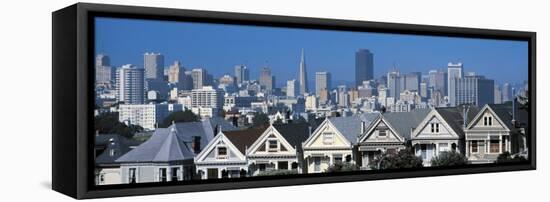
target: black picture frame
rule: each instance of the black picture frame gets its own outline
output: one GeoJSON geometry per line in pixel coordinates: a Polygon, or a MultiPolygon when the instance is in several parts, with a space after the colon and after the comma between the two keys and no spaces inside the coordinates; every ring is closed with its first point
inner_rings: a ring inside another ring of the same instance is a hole
{"type": "Polygon", "coordinates": [[[52,86],[53,90],[52,107],[52,189],[77,199],[139,195],[189,192],[248,188],[343,182],[433,176],[528,170],[536,170],[536,32],[496,30],[392,23],[281,16],[160,8],[78,3],[52,13],[52,71],[53,77],[52,86]],[[93,20],[95,16],[100,16],[178,21],[209,22],[227,24],[255,25],[312,29],[321,29],[391,33],[472,38],[517,40],[528,42],[529,73],[528,74],[530,106],[528,144],[529,158],[527,163],[521,163],[474,165],[452,168],[437,168],[407,169],[381,172],[373,171],[367,175],[359,171],[355,172],[331,174],[309,174],[305,176],[292,176],[262,177],[251,179],[219,180],[209,180],[190,184],[180,183],[150,183],[127,185],[94,186],[93,168],[94,164],[91,153],[94,145],[93,118],[94,94],[93,88],[94,74],[94,36],[93,20]]]}

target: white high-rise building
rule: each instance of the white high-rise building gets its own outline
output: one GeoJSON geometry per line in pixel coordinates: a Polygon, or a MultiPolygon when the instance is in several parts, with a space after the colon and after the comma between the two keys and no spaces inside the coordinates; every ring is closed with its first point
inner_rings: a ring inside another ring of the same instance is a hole
{"type": "Polygon", "coordinates": [[[301,53],[301,57],[299,71],[299,93],[302,95],[308,93],[308,85],[307,74],[305,56],[304,49],[302,49],[301,53]]]}
{"type": "Polygon", "coordinates": [[[443,71],[435,70],[431,70],[429,71],[428,80],[428,87],[432,88],[435,91],[439,91],[441,94],[446,95],[447,93],[447,79],[448,79],[445,72],[443,71]]]}
{"type": "Polygon", "coordinates": [[[128,64],[117,69],[116,74],[116,80],[115,84],[116,94],[116,98],[118,102],[123,102],[126,104],[142,104],[145,99],[145,88],[144,73],[144,69],[135,67],[135,66],[128,64]]]}
{"type": "Polygon", "coordinates": [[[448,79],[448,91],[447,89],[448,94],[449,102],[451,106],[452,107],[456,106],[456,84],[457,80],[463,78],[463,64],[461,63],[448,63],[447,73],[448,79]]]}
{"type": "Polygon", "coordinates": [[[296,97],[298,94],[297,81],[295,79],[287,81],[287,85],[286,92],[287,97],[296,97]]]}
{"type": "Polygon", "coordinates": [[[148,79],[163,79],[164,73],[164,57],[162,54],[158,53],[145,53],[144,56],[144,60],[145,78],[148,79]]]}
{"type": "Polygon", "coordinates": [[[182,111],[184,107],[180,104],[121,104],[118,109],[119,115],[119,121],[128,124],[138,125],[142,127],[147,130],[153,130],[157,128],[157,124],[163,123],[161,122],[172,113],[176,111],[182,111]]]}
{"type": "Polygon", "coordinates": [[[329,72],[323,71],[325,72],[316,72],[315,77],[315,83],[316,87],[315,92],[317,96],[321,96],[321,92],[324,90],[329,91],[331,90],[331,75],[329,72]]]}
{"type": "Polygon", "coordinates": [[[402,80],[399,71],[394,69],[395,70],[389,71],[387,77],[387,87],[388,93],[387,97],[392,97],[396,99],[398,99],[403,86],[402,84],[402,80]]]}
{"type": "MultiPolygon", "coordinates": [[[[223,90],[216,88],[211,87],[213,86],[204,86],[200,89],[193,89],[191,96],[191,104],[195,111],[209,111],[210,117],[217,115],[216,111],[217,113],[223,107],[224,103],[224,94],[223,90]]],[[[200,113],[196,113],[200,115],[205,115],[200,113]]]]}
{"type": "Polygon", "coordinates": [[[193,83],[193,89],[200,89],[206,86],[210,85],[209,78],[209,76],[206,70],[201,68],[196,68],[191,71],[191,75],[193,83]]]}
{"type": "Polygon", "coordinates": [[[512,88],[510,84],[508,83],[504,83],[502,89],[502,102],[504,102],[511,101],[513,96],[512,93],[512,88]]]}
{"type": "Polygon", "coordinates": [[[275,77],[272,75],[271,70],[269,67],[265,66],[260,70],[260,85],[268,91],[272,91],[275,86],[275,77]]]}

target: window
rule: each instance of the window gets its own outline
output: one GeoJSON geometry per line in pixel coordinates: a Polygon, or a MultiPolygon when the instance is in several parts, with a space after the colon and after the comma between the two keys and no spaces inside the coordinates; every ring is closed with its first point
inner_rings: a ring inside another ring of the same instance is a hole
{"type": "Polygon", "coordinates": [[[474,153],[478,153],[478,144],[477,140],[473,140],[472,142],[471,140],[471,152],[474,153]]]}
{"type": "Polygon", "coordinates": [[[277,140],[268,140],[268,151],[277,151],[278,147],[278,143],[277,140]]]}
{"type": "Polygon", "coordinates": [[[384,137],[387,135],[387,131],[385,130],[379,130],[379,136],[384,137]]]}
{"type": "Polygon", "coordinates": [[[218,169],[216,168],[212,168],[214,169],[207,169],[207,179],[218,179],[218,169]]]}
{"type": "Polygon", "coordinates": [[[484,119],[484,126],[492,126],[493,121],[492,116],[485,116],[484,119]]]}
{"type": "Polygon", "coordinates": [[[323,133],[323,143],[326,144],[333,144],[334,140],[334,134],[329,132],[327,133],[323,133]]]}
{"type": "Polygon", "coordinates": [[[394,148],[390,149],[387,149],[386,152],[388,154],[396,154],[397,152],[398,151],[394,148]]]}
{"type": "Polygon", "coordinates": [[[499,140],[490,140],[490,153],[499,153],[499,140]]]}
{"type": "Polygon", "coordinates": [[[441,132],[439,130],[439,123],[437,123],[435,124],[436,128],[435,126],[435,132],[437,133],[441,132]]]}
{"type": "Polygon", "coordinates": [[[321,170],[321,158],[319,157],[314,157],[314,171],[318,172],[319,171],[321,170]]]}
{"type": "Polygon", "coordinates": [[[171,181],[177,181],[179,180],[178,177],[179,168],[175,167],[171,169],[171,181]]]}
{"type": "Polygon", "coordinates": [[[431,123],[431,133],[439,133],[439,123],[431,123]]]}
{"type": "Polygon", "coordinates": [[[159,171],[159,181],[161,182],[165,182],[167,181],[167,177],[166,168],[160,168],[159,171]]]}
{"type": "Polygon", "coordinates": [[[100,174],[100,182],[103,183],[105,181],[104,176],[104,174],[100,174]]]}
{"type": "Polygon", "coordinates": [[[136,183],[136,168],[129,168],[129,183],[136,183]]]}
{"type": "Polygon", "coordinates": [[[217,147],[217,158],[223,159],[227,158],[227,148],[225,147],[217,147]]]}
{"type": "Polygon", "coordinates": [[[334,164],[338,164],[342,163],[342,156],[337,155],[339,156],[334,156],[334,164]]]}
{"type": "Polygon", "coordinates": [[[421,144],[421,149],[420,147],[421,153],[421,158],[425,160],[427,157],[427,145],[423,144],[421,144]]]}
{"type": "Polygon", "coordinates": [[[488,117],[488,125],[491,126],[492,126],[492,117],[488,117]]]}
{"type": "Polygon", "coordinates": [[[281,170],[288,170],[288,162],[286,161],[279,161],[278,164],[278,169],[281,170]]]}
{"type": "Polygon", "coordinates": [[[266,169],[266,164],[259,164],[259,170],[261,171],[265,171],[266,169]]]}
{"type": "Polygon", "coordinates": [[[482,125],[487,126],[488,125],[488,121],[487,118],[489,117],[484,117],[484,124],[482,125]]]}
{"type": "Polygon", "coordinates": [[[439,152],[442,152],[450,150],[448,148],[448,143],[439,143],[439,152]]]}
{"type": "Polygon", "coordinates": [[[431,124],[431,133],[434,133],[435,131],[435,126],[434,125],[436,124],[432,123],[431,124]]]}

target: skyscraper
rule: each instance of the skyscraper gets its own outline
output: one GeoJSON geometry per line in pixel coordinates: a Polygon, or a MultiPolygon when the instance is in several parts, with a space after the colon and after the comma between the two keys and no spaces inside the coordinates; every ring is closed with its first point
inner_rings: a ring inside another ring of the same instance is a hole
{"type": "Polygon", "coordinates": [[[195,89],[200,89],[205,86],[211,86],[213,83],[213,76],[209,74],[208,73],[206,69],[200,68],[194,68],[196,69],[192,69],[191,74],[192,84],[192,88],[195,89]]]}
{"type": "Polygon", "coordinates": [[[504,102],[511,101],[512,99],[512,88],[510,84],[506,82],[506,83],[503,84],[502,91],[502,102],[504,102]]]}
{"type": "Polygon", "coordinates": [[[234,72],[237,84],[241,84],[242,82],[250,80],[249,79],[249,72],[248,68],[244,65],[236,65],[234,71],[236,72],[234,72]]]}
{"type": "Polygon", "coordinates": [[[362,81],[370,80],[374,78],[373,67],[373,55],[369,50],[365,49],[360,49],[356,52],[355,57],[355,81],[356,87],[362,85],[362,81]]]}
{"type": "Polygon", "coordinates": [[[403,74],[404,84],[404,89],[401,90],[406,90],[415,91],[419,92],[420,88],[421,77],[421,73],[419,72],[411,72],[404,75],[403,74]]]}
{"type": "Polygon", "coordinates": [[[113,74],[112,68],[110,65],[110,60],[109,56],[102,54],[98,54],[96,57],[95,70],[96,68],[96,84],[108,84],[111,82],[113,74]]]}
{"type": "Polygon", "coordinates": [[[116,98],[118,102],[123,102],[126,104],[142,104],[145,99],[145,94],[144,69],[138,68],[132,65],[128,64],[117,69],[116,74],[116,80],[115,84],[116,94],[116,98]]]}
{"type": "Polygon", "coordinates": [[[308,85],[307,76],[306,65],[304,49],[302,49],[301,54],[300,67],[299,72],[299,76],[300,94],[301,94],[304,95],[302,94],[308,93],[308,85]]]}
{"type": "Polygon", "coordinates": [[[502,102],[502,91],[499,85],[497,83],[494,88],[494,103],[497,104],[501,104],[502,102]]]}
{"type": "Polygon", "coordinates": [[[434,91],[438,91],[442,94],[444,95],[447,94],[447,79],[446,72],[437,70],[431,70],[429,71],[428,80],[428,87],[433,88],[434,91]]]}
{"type": "Polygon", "coordinates": [[[145,53],[144,56],[144,60],[145,78],[148,79],[163,79],[164,71],[164,57],[162,54],[158,53],[145,53]]]}
{"type": "Polygon", "coordinates": [[[298,94],[297,83],[295,79],[287,81],[286,93],[287,97],[296,97],[298,94]]]}
{"type": "Polygon", "coordinates": [[[461,104],[473,104],[481,107],[486,104],[494,103],[494,80],[487,79],[483,76],[464,76],[466,77],[456,79],[455,83],[456,87],[455,93],[455,103],[451,103],[452,106],[457,106],[461,104]]]}
{"type": "Polygon", "coordinates": [[[347,86],[345,85],[339,85],[337,88],[337,100],[338,106],[344,107],[348,107],[350,102],[349,97],[347,90],[347,86]]]}
{"type": "Polygon", "coordinates": [[[204,115],[204,112],[201,112],[201,110],[205,111],[209,111],[210,117],[217,115],[217,112],[222,108],[224,100],[224,91],[220,89],[209,86],[205,86],[198,89],[193,89],[191,95],[191,100],[192,110],[199,112],[196,114],[204,115]]]}
{"type": "Polygon", "coordinates": [[[395,69],[389,72],[388,71],[387,79],[387,83],[388,97],[392,97],[396,99],[396,101],[399,97],[402,87],[402,80],[399,71],[395,69]]]}
{"type": "Polygon", "coordinates": [[[274,78],[271,73],[271,69],[269,67],[265,66],[260,70],[260,85],[268,91],[269,91],[273,90],[274,86],[274,78]]]}
{"type": "MultiPolygon", "coordinates": [[[[448,70],[447,68],[448,74],[447,72],[448,80],[448,88],[447,93],[448,91],[449,102],[452,107],[456,106],[455,104],[457,103],[456,98],[456,83],[457,79],[463,78],[462,71],[463,73],[463,64],[461,63],[448,63],[448,70]]],[[[493,91],[492,88],[491,91],[493,91]]]]}
{"type": "Polygon", "coordinates": [[[320,96],[322,90],[325,89],[328,91],[332,90],[331,89],[331,75],[329,72],[323,71],[325,72],[316,72],[315,77],[315,83],[316,87],[315,91],[317,96],[320,96]]]}

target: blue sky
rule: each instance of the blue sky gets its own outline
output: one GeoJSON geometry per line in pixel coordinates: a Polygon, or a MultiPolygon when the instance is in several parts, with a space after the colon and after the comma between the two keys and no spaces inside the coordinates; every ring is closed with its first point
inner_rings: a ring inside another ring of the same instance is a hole
{"type": "Polygon", "coordinates": [[[187,69],[201,67],[205,68],[217,77],[226,73],[233,74],[233,67],[238,64],[246,64],[251,70],[251,78],[257,80],[261,66],[267,65],[271,68],[279,86],[287,80],[297,78],[301,49],[305,49],[308,75],[308,80],[313,81],[315,71],[328,71],[332,73],[333,81],[354,81],[355,51],[361,48],[368,49],[374,53],[374,69],[376,79],[387,72],[395,64],[401,72],[419,71],[425,74],[432,69],[446,70],[447,62],[463,62],[465,72],[475,72],[502,83],[507,82],[520,83],[528,79],[528,42],[516,41],[477,39],[390,34],[287,28],[178,22],[108,18],[96,18],[96,54],[104,53],[110,56],[112,65],[134,64],[143,67],[143,52],[161,52],[165,57],[166,66],[178,59],[187,69]]]}

